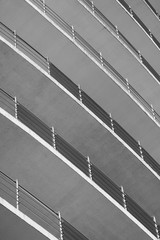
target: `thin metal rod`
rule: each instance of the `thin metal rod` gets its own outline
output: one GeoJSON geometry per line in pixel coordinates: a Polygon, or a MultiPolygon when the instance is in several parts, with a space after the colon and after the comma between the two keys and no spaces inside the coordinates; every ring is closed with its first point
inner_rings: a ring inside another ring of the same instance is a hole
{"type": "Polygon", "coordinates": [[[18,185],[18,179],[16,179],[16,207],[18,211],[19,209],[19,185],[18,187],[19,183],[18,185]]]}

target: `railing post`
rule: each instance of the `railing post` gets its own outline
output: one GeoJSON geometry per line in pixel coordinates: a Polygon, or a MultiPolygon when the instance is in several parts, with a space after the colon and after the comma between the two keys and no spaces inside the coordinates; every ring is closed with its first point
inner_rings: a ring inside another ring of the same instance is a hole
{"type": "Polygon", "coordinates": [[[52,129],[52,134],[53,144],[53,148],[56,149],[56,145],[55,136],[55,130],[53,126],[52,129]]]}
{"type": "Polygon", "coordinates": [[[43,0],[43,4],[42,2],[43,7],[43,11],[45,14],[46,10],[45,0],[43,0]]]}
{"type": "Polygon", "coordinates": [[[160,239],[160,237],[158,229],[157,222],[155,216],[153,216],[153,220],[155,225],[156,235],[157,233],[157,238],[160,239]]]}
{"type": "Polygon", "coordinates": [[[129,93],[130,92],[130,88],[128,79],[126,77],[126,82],[129,93]]]}
{"type": "Polygon", "coordinates": [[[78,84],[79,96],[81,103],[82,101],[82,94],[80,84],[78,84]]]}
{"type": "Polygon", "coordinates": [[[15,118],[17,119],[18,118],[17,111],[17,99],[15,95],[14,99],[15,107],[15,118]]]}
{"type": "Polygon", "coordinates": [[[141,158],[143,159],[144,158],[143,155],[142,148],[139,140],[138,143],[139,147],[141,158]]]}
{"type": "Polygon", "coordinates": [[[152,39],[152,34],[149,28],[149,34],[152,39]]]}
{"type": "Polygon", "coordinates": [[[155,120],[155,111],[152,104],[151,103],[151,108],[152,114],[155,120]]]}
{"type": "Polygon", "coordinates": [[[113,121],[111,113],[109,113],[111,121],[111,127],[114,132],[114,128],[113,121]]]}
{"type": "Polygon", "coordinates": [[[14,43],[15,47],[17,47],[17,43],[16,30],[14,30],[14,43]]]}
{"type": "Polygon", "coordinates": [[[125,195],[123,186],[121,186],[122,197],[123,199],[124,208],[127,210],[127,207],[125,195]]]}
{"type": "Polygon", "coordinates": [[[116,28],[116,33],[119,38],[119,33],[117,25],[115,26],[116,28]]]}
{"type": "Polygon", "coordinates": [[[50,76],[50,62],[48,56],[47,58],[47,65],[48,73],[50,76]]]}
{"type": "Polygon", "coordinates": [[[91,1],[92,5],[92,10],[94,14],[94,5],[93,1],[91,1]]]}
{"type": "Polygon", "coordinates": [[[63,240],[63,235],[62,222],[60,211],[58,211],[59,220],[60,234],[60,240],[63,240]]]}
{"type": "Polygon", "coordinates": [[[103,65],[103,59],[101,51],[99,54],[100,54],[100,59],[102,67],[103,65]]]}
{"type": "Polygon", "coordinates": [[[74,40],[75,38],[75,31],[73,25],[72,27],[72,36],[74,40]]]}
{"type": "Polygon", "coordinates": [[[18,211],[19,209],[19,190],[18,183],[18,179],[16,179],[16,207],[18,211]]]}
{"type": "Polygon", "coordinates": [[[130,11],[130,13],[133,17],[133,11],[129,5],[130,11]]]}
{"type": "Polygon", "coordinates": [[[87,156],[88,167],[89,171],[89,176],[91,180],[92,178],[92,173],[91,168],[91,164],[89,156],[87,156]]]}
{"type": "Polygon", "coordinates": [[[140,61],[142,61],[142,56],[140,52],[140,50],[138,50],[138,53],[140,61]]]}

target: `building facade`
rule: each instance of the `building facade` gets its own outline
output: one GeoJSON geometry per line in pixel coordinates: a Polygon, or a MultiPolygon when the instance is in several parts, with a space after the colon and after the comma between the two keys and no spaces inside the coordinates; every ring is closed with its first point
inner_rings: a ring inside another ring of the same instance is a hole
{"type": "Polygon", "coordinates": [[[159,163],[160,121],[159,89],[160,77],[159,63],[160,55],[160,4],[158,0],[141,0],[137,1],[125,0],[96,0],[92,2],[88,0],[1,0],[0,5],[0,67],[1,71],[0,80],[0,152],[1,188],[0,193],[2,226],[0,230],[2,239],[23,239],[34,239],[88,239],[92,240],[107,239],[159,239],[160,231],[160,167],[159,163]]]}

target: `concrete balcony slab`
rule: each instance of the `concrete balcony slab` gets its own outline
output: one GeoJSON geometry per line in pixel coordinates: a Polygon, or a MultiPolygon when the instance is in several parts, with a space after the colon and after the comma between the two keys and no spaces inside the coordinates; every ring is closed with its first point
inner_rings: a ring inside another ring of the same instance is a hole
{"type": "Polygon", "coordinates": [[[114,239],[115,237],[118,239],[133,239],[137,238],[146,240],[151,238],[145,233],[121,211],[94,187],[59,158],[42,145],[27,133],[1,115],[0,118],[0,131],[3,136],[0,140],[1,161],[0,166],[3,172],[12,177],[13,179],[18,178],[21,184],[32,193],[53,209],[60,210],[63,217],[67,220],[75,227],[89,238],[92,239],[102,239],[106,238],[114,239]]]}
{"type": "Polygon", "coordinates": [[[39,71],[37,70],[25,60],[4,44],[1,43],[1,58],[0,63],[1,67],[0,86],[2,88],[14,96],[17,96],[19,102],[21,103],[30,110],[50,127],[54,126],[56,131],[68,142],[85,156],[89,156],[91,161],[117,184],[119,185],[123,185],[126,192],[149,213],[156,216],[160,221],[159,208],[160,188],[159,181],[142,163],[107,130],[101,125],[79,105],[39,71]]]}

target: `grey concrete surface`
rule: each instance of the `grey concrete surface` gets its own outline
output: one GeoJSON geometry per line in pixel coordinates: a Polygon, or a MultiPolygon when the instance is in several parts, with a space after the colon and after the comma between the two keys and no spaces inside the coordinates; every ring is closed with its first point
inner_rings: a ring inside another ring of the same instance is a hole
{"type": "Polygon", "coordinates": [[[3,240],[11,240],[9,239],[16,240],[45,240],[49,239],[47,238],[21,219],[10,211],[0,204],[0,239],[3,240]]]}
{"type": "MultiPolygon", "coordinates": [[[[41,16],[33,10],[30,6],[23,2],[17,0],[14,5],[15,11],[12,11],[8,19],[8,15],[2,16],[5,23],[12,27],[17,29],[18,33],[28,42],[39,50],[43,49],[42,53],[48,55],[53,63],[57,66],[74,81],[81,84],[82,89],[83,89],[108,112],[112,112],[113,117],[134,137],[140,140],[143,146],[150,152],[152,156],[158,159],[159,157],[159,131],[157,127],[127,95],[105,74],[93,63],[76,47],[52,26],[41,16]],[[24,7],[25,5],[25,12],[21,11],[24,7]],[[22,22],[19,20],[23,14],[22,22]],[[59,46],[59,51],[57,51],[57,43],[59,46]],[[58,41],[62,38],[65,41],[58,41]],[[54,44],[52,44],[52,39],[54,39],[54,44]]],[[[8,9],[12,6],[10,3],[8,8],[2,11],[8,13],[12,10],[8,9]]]]}
{"type": "MultiPolygon", "coordinates": [[[[155,37],[159,40],[160,38],[160,23],[153,13],[143,1],[134,1],[134,2],[130,0],[126,0],[126,3],[131,6],[131,7],[133,10],[148,28],[155,37]]],[[[150,1],[151,5],[153,4],[151,3],[155,1],[150,1]]]]}
{"type": "MultiPolygon", "coordinates": [[[[105,74],[93,63],[76,47],[52,26],[41,16],[25,2],[21,2],[14,0],[16,1],[11,3],[7,2],[3,2],[1,10],[3,12],[1,16],[3,20],[9,27],[16,28],[18,33],[28,42],[42,52],[49,56],[52,62],[57,66],[74,81],[81,84],[82,89],[83,89],[106,110],[110,112],[111,111],[114,118],[118,120],[121,125],[134,137],[142,142],[142,144],[154,157],[159,158],[157,147],[159,148],[158,140],[159,130],[157,132],[157,127],[152,122],[132,100],[105,74]],[[25,6],[25,12],[21,11],[25,6]],[[12,4],[14,4],[14,10],[13,12],[12,4]],[[52,39],[54,39],[54,44],[52,44],[52,39]],[[59,48],[56,48],[58,44],[59,48]]],[[[155,95],[154,91],[154,98],[155,102],[159,94],[155,95]]],[[[158,86],[155,91],[159,90],[158,86]]],[[[158,101],[157,102],[157,106],[159,106],[158,101]]],[[[146,89],[151,89],[150,87],[146,89]]]]}
{"type": "Polygon", "coordinates": [[[159,0],[152,0],[152,4],[154,8],[155,8],[158,13],[160,13],[160,4],[159,0]]]}
{"type": "Polygon", "coordinates": [[[143,231],[124,214],[109,201],[100,193],[73,170],[29,135],[20,129],[4,117],[0,116],[1,131],[0,134],[4,136],[0,140],[0,150],[1,154],[0,169],[14,179],[18,178],[20,184],[56,211],[60,210],[63,217],[90,239],[121,239],[125,240],[129,239],[134,240],[135,238],[144,240],[151,239],[143,231]]]}
{"type": "Polygon", "coordinates": [[[62,91],[53,83],[12,50],[4,44],[0,43],[0,68],[1,72],[0,81],[0,87],[7,91],[12,95],[17,97],[19,101],[49,126],[54,126],[56,131],[67,141],[85,156],[89,156],[91,161],[108,176],[118,185],[123,185],[126,192],[151,215],[156,215],[158,221],[160,221],[159,209],[160,189],[159,181],[155,177],[132,153],[123,146],[120,142],[81,107],[76,103],[66,94],[62,91]]]}
{"type": "MultiPolygon", "coordinates": [[[[49,125],[54,125],[59,133],[69,142],[85,155],[89,155],[92,161],[118,184],[124,186],[127,193],[134,199],[149,213],[156,216],[160,223],[159,188],[159,183],[151,173],[143,167],[141,163],[120,144],[101,126],[65,94],[46,78],[19,57],[3,44],[1,44],[0,75],[0,86],[14,95],[27,107],[49,125]]],[[[146,235],[117,210],[85,182],[70,169],[27,135],[0,116],[0,131],[4,138],[0,140],[0,168],[14,178],[19,178],[22,184],[52,207],[61,210],[67,220],[92,239],[102,239],[106,236],[110,239],[149,239],[146,235]]],[[[160,130],[111,80],[68,40],[29,6],[24,1],[16,0],[6,0],[0,2],[0,20],[13,29],[29,43],[46,56],[74,81],[81,84],[82,88],[108,112],[112,112],[113,117],[135,138],[141,140],[142,144],[159,163],[160,152],[159,148],[160,130]]],[[[110,61],[131,80],[133,85],[138,89],[148,101],[153,103],[156,109],[160,113],[159,98],[159,89],[154,81],[120,45],[112,39],[108,33],[76,2],[70,1],[71,5],[64,5],[64,1],[56,1],[56,11],[61,10],[64,18],[70,15],[70,23],[74,22],[78,31],[99,50],[104,50],[105,57],[110,61]],[[131,62],[133,67],[128,66],[127,62],[131,62]],[[136,79],[142,79],[141,83],[136,79]],[[75,8],[75,12],[70,10],[75,8]]],[[[147,37],[116,3],[112,5],[111,1],[100,1],[95,1],[96,6],[111,19],[134,44],[151,63],[159,72],[159,53],[147,37]],[[140,38],[136,36],[135,31],[140,38]]]]}
{"type": "MultiPolygon", "coordinates": [[[[142,66],[109,32],[100,25],[96,19],[83,8],[78,2],[74,0],[62,1],[55,1],[49,0],[45,2],[68,23],[71,25],[75,26],[76,31],[82,35],[97,51],[101,52],[105,59],[109,61],[122,76],[128,79],[131,84],[148,102],[153,104],[156,110],[160,112],[159,105],[160,88],[157,87],[157,82],[153,78],[142,66]]],[[[146,40],[149,45],[149,50],[151,55],[156,49],[156,55],[154,55],[154,59],[151,59],[151,57],[147,58],[151,65],[157,64],[156,72],[160,73],[158,64],[160,57],[158,52],[153,44],[145,35],[143,31],[139,31],[139,27],[130,19],[128,19],[128,23],[127,30],[128,32],[128,28],[133,28],[134,34],[139,36],[139,40],[143,42],[146,40]]],[[[144,12],[142,7],[141,9],[145,17],[144,22],[147,18],[147,22],[154,28],[156,34],[158,34],[159,25],[158,21],[143,2],[140,3],[144,8],[144,12]],[[149,15],[147,14],[149,10],[149,15]]],[[[105,5],[110,4],[108,8],[110,9],[113,2],[106,1],[105,5]]],[[[108,14],[102,10],[102,12],[107,18],[108,14]]],[[[144,54],[145,57],[145,51],[144,54]]]]}

